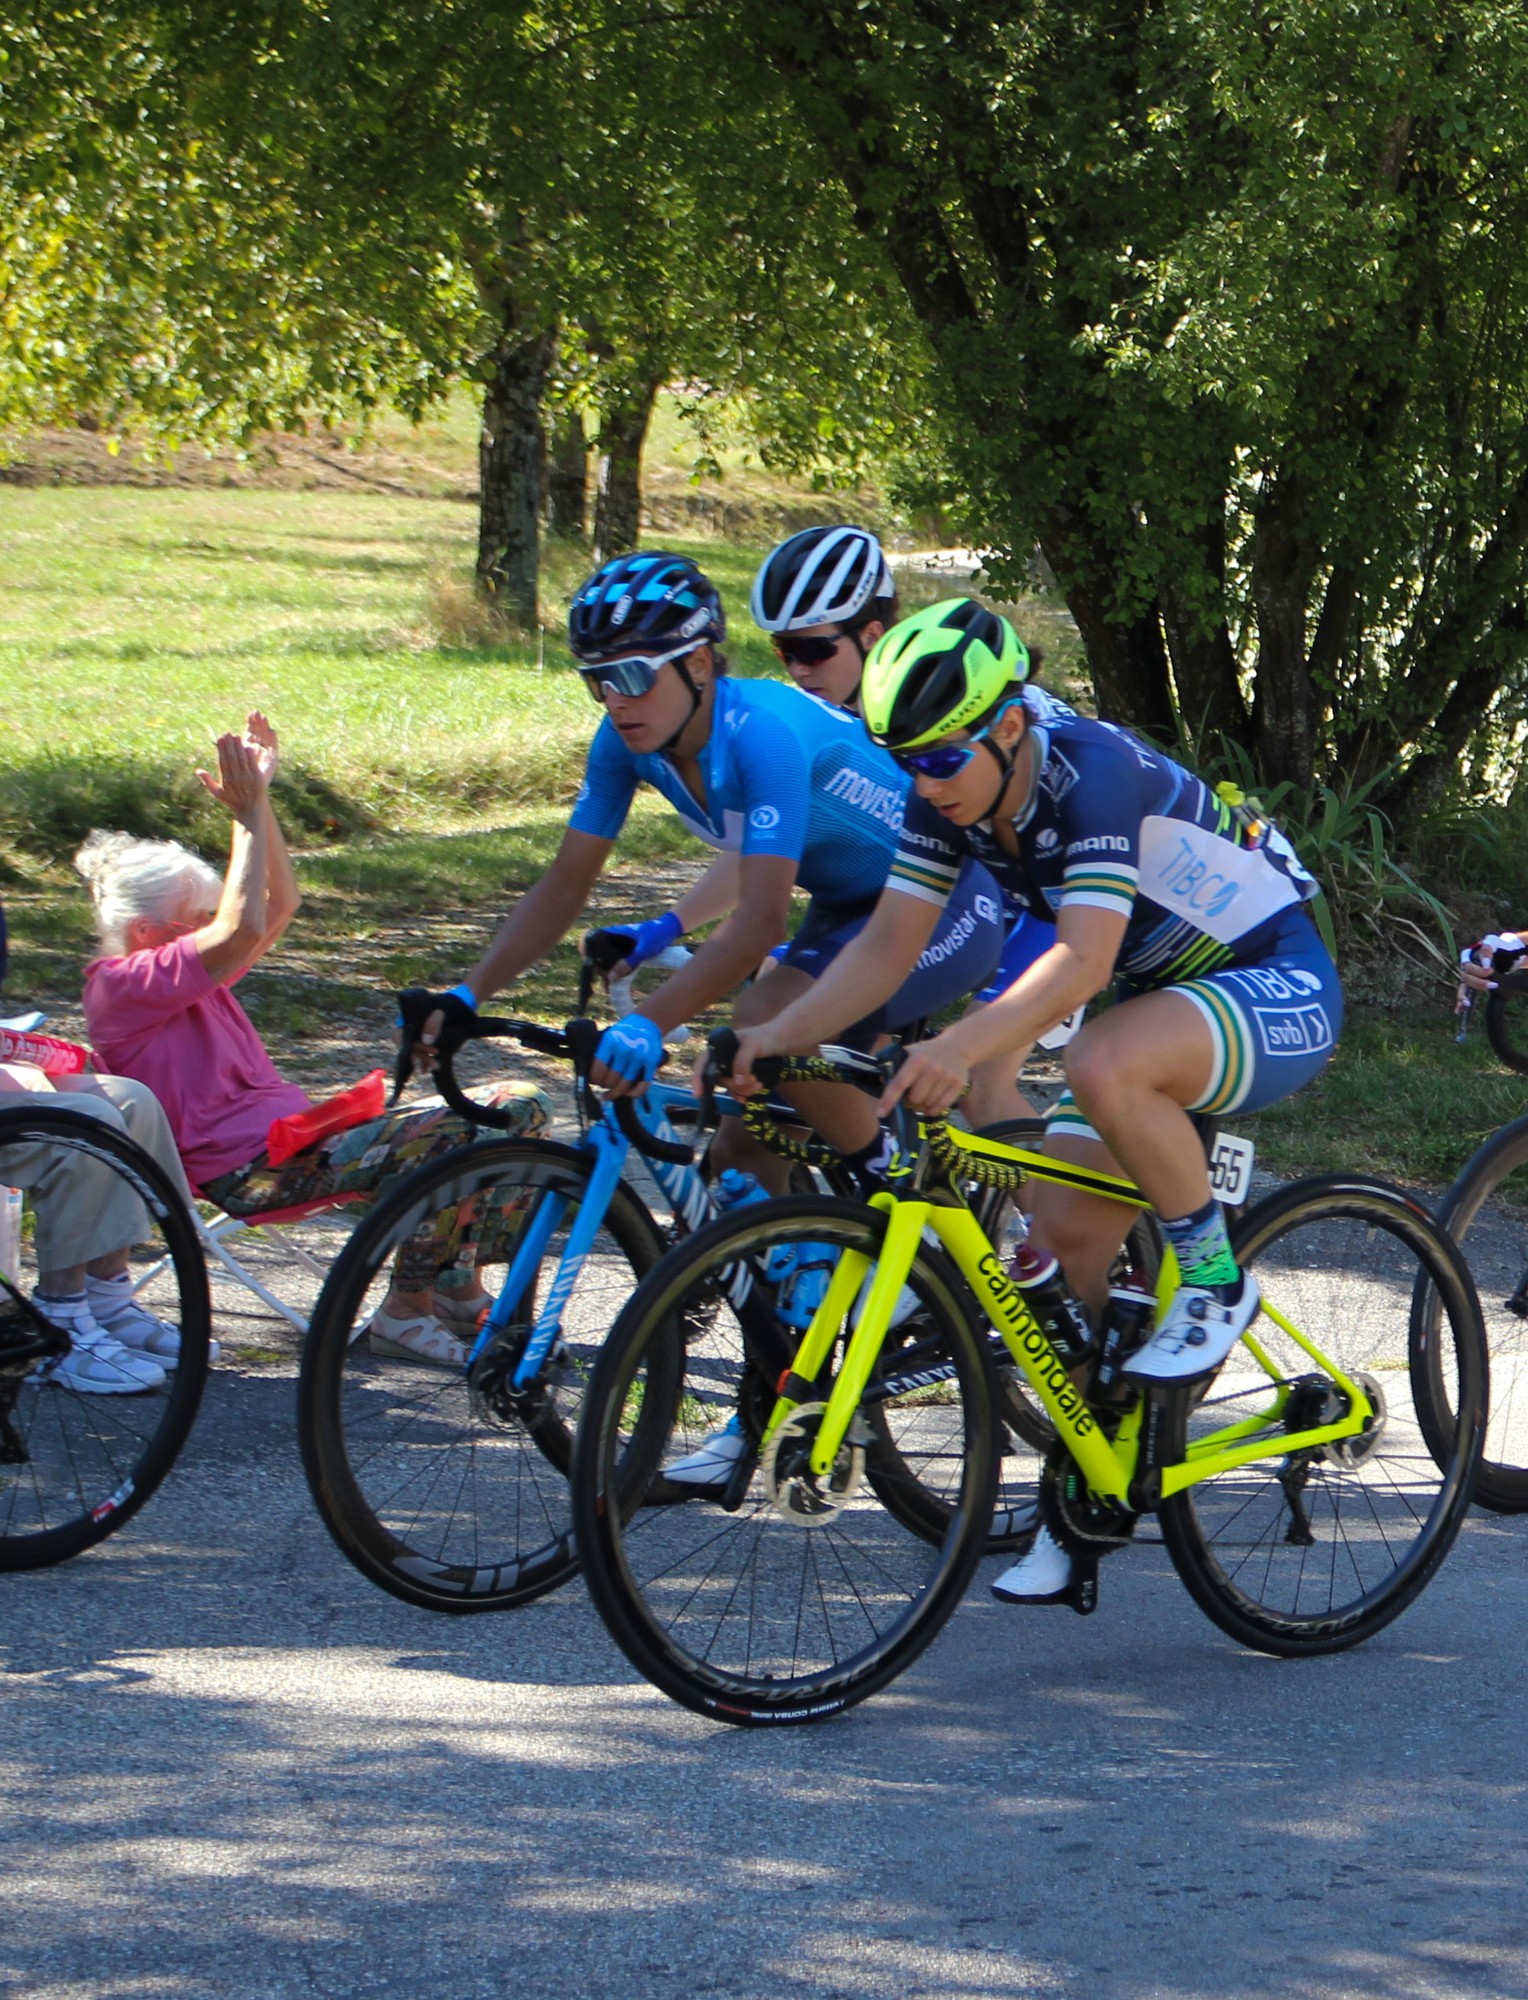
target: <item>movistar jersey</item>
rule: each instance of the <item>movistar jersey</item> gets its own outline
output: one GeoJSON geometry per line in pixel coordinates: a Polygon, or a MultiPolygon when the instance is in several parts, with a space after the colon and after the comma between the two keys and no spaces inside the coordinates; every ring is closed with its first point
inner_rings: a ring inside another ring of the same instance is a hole
{"type": "Polygon", "coordinates": [[[1039,690],[1030,689],[1024,697],[1037,755],[1031,796],[1013,822],[1020,848],[1017,860],[999,844],[989,824],[958,828],[915,793],[908,798],[902,836],[886,887],[943,905],[963,857],[974,854],[992,872],[1006,896],[1050,923],[1066,908],[1094,907],[1128,918],[1115,970],[1135,986],[1156,987],[1195,978],[1222,966],[1253,961],[1277,931],[1281,914],[1319,892],[1278,830],[1262,831],[1254,844],[1235,817],[1201,780],[1124,729],[1083,716],[1039,690]]]}
{"type": "Polygon", "coordinates": [[[586,775],[569,823],[574,829],[611,840],[620,832],[638,783],[650,783],[668,800],[688,828],[710,845],[752,855],[781,855],[798,862],[798,884],[816,900],[844,906],[873,902],[885,880],[900,832],[908,781],[886,752],[871,743],[858,717],[778,681],[718,678],[711,733],[699,759],[705,790],[704,807],[692,796],[668,756],[628,750],[607,716],[590,747],[586,775]]]}

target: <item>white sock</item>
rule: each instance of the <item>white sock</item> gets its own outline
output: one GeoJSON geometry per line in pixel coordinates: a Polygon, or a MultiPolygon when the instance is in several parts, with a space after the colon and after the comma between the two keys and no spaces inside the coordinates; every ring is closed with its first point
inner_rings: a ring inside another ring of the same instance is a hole
{"type": "Polygon", "coordinates": [[[50,1295],[38,1290],[34,1292],[34,1301],[49,1317],[71,1319],[88,1317],[87,1295],[84,1291],[68,1294],[50,1295]]]}
{"type": "Polygon", "coordinates": [[[131,1277],[127,1272],[109,1280],[86,1275],[85,1296],[92,1314],[101,1325],[108,1325],[111,1318],[133,1304],[133,1293],[131,1277]]]}

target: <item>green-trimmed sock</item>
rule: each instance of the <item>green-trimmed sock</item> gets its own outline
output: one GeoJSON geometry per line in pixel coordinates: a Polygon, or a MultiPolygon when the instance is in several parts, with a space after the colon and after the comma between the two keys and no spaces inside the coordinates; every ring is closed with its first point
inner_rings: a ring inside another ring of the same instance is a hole
{"type": "Polygon", "coordinates": [[[1238,1287],[1241,1273],[1231,1248],[1222,1207],[1214,1198],[1189,1216],[1176,1219],[1162,1218],[1162,1227],[1177,1256],[1183,1284],[1197,1288],[1213,1289],[1238,1287]]]}

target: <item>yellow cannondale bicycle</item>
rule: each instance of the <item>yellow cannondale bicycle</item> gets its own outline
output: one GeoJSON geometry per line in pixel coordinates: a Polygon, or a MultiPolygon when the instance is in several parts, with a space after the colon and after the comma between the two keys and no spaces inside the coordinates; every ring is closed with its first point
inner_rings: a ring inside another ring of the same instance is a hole
{"type": "MultiPolygon", "coordinates": [[[[585,1397],[573,1473],[576,1534],[595,1604],[628,1659],[671,1698],[738,1725],[805,1721],[837,1713],[885,1686],[924,1650],[959,1602],[985,1546],[1001,1461],[1034,1434],[1041,1517],[1073,1558],[1072,1604],[1094,1609],[1099,1558],[1129,1542],[1141,1517],[1154,1514],[1175,1569],[1202,1610],[1238,1642],[1279,1655],[1319,1654],[1354,1645],[1399,1615],[1435,1573],[1465,1516],[1485,1427],[1486,1357],[1478,1302],[1460,1254],[1413,1199],[1379,1180],[1337,1173],[1286,1185],[1243,1214],[1233,1242],[1262,1289],[1262,1311],[1212,1383],[1138,1390],[1120,1381],[1120,1366],[1151,1315],[1112,1318],[1080,1389],[1005,1270],[994,1213],[1018,1218],[1017,1188],[1030,1175],[1142,1207],[1133,1184],[901,1112],[893,1190],[865,1204],[824,1195],[790,1196],[733,1210],[674,1248],[641,1282],[616,1320],[585,1397]],[[697,1492],[663,1471],[731,1421],[743,1444],[726,1485],[697,1492]]],[[[834,1078],[880,1093],[887,1062],[839,1051],[762,1068],[761,1079],[834,1078]]],[[[810,1158],[816,1145],[791,1138],[751,1105],[749,1127],[780,1150],[810,1158]]],[[[1156,1282],[1159,1308],[1177,1284],[1170,1253],[1156,1282]]]]}

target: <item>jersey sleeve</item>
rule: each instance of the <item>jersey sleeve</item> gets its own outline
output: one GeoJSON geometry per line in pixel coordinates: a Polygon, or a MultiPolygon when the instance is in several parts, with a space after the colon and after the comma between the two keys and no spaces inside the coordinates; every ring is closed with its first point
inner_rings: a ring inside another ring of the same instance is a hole
{"type": "Polygon", "coordinates": [[[940,815],[915,793],[908,793],[898,845],[885,885],[886,890],[910,895],[942,908],[949,898],[966,851],[940,815]]]}
{"type": "Polygon", "coordinates": [[[1041,783],[1061,783],[1056,820],[1063,843],[1063,876],[1059,908],[1096,908],[1129,919],[1139,885],[1142,827],[1160,783],[1160,772],[1144,761],[1150,755],[1122,736],[1066,746],[1059,763],[1067,768],[1054,775],[1049,766],[1041,783]]]}
{"type": "Polygon", "coordinates": [[[568,822],[571,829],[605,839],[615,839],[624,825],[639,778],[635,761],[606,717],[600,724],[589,750],[584,778],[568,822]]]}
{"type": "Polygon", "coordinates": [[[776,855],[800,862],[807,843],[810,817],[812,777],[809,752],[789,726],[763,708],[750,708],[732,743],[732,766],[743,823],[740,846],[741,855],[776,855]]]}

